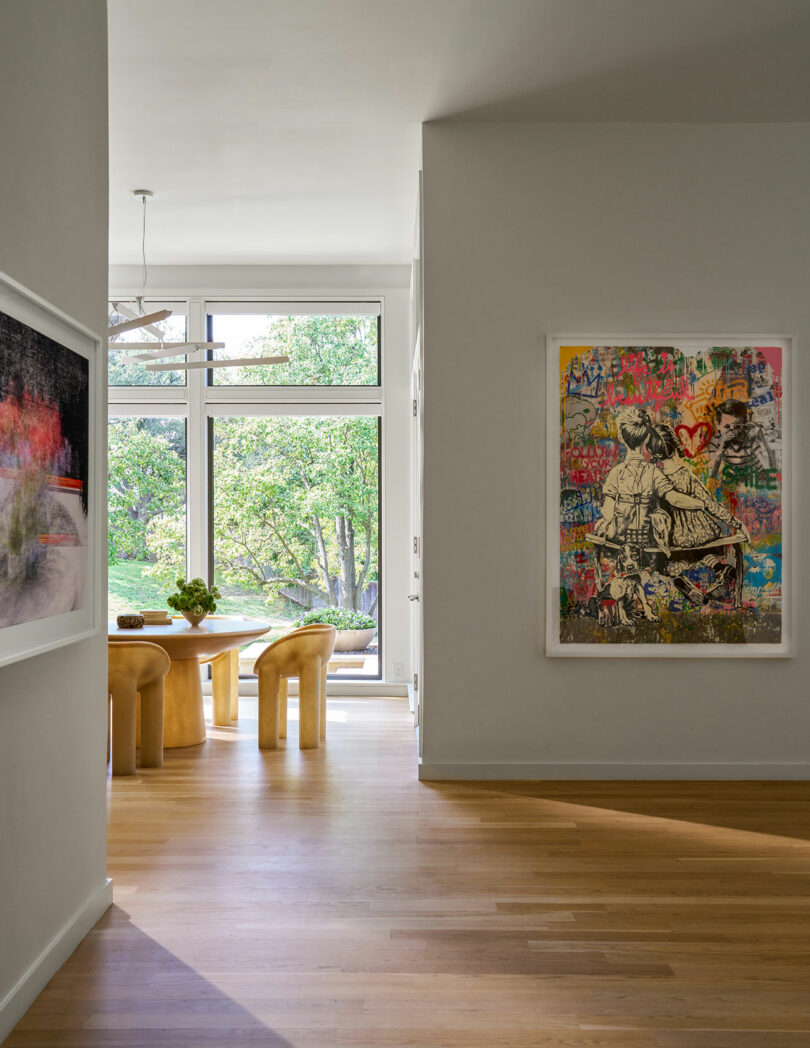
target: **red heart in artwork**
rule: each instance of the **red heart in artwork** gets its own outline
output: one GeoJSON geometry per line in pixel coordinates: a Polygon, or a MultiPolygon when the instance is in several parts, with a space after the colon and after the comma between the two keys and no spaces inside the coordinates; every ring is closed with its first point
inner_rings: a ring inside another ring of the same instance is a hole
{"type": "Polygon", "coordinates": [[[675,427],[675,432],[679,439],[686,456],[691,459],[700,454],[709,444],[713,435],[713,429],[708,422],[702,421],[693,426],[682,424],[675,427]],[[686,440],[682,434],[686,434],[686,440]]]}

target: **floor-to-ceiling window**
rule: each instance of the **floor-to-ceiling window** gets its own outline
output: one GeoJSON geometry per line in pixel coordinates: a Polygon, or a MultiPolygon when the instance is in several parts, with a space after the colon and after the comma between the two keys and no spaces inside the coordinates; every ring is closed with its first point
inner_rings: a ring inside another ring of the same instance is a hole
{"type": "MultiPolygon", "coordinates": [[[[192,299],[174,304],[151,299],[142,303],[145,312],[172,307],[173,316],[153,329],[130,331],[111,344],[109,477],[110,610],[161,607],[180,573],[215,581],[223,595],[218,613],[263,618],[281,635],[313,609],[337,608],[349,621],[372,623],[376,631],[365,648],[342,654],[341,676],[380,677],[381,609],[382,316],[380,302],[284,302],[192,299]],[[167,343],[224,342],[215,350],[175,349],[176,357],[137,360],[158,349],[161,330],[167,343]],[[286,363],[217,366],[217,362],[267,357],[289,357],[286,363]],[[169,367],[175,361],[212,360],[213,367],[185,369],[169,367]]],[[[134,302],[115,302],[112,314],[115,323],[138,311],[134,302]]]]}
{"type": "Polygon", "coordinates": [[[186,419],[182,417],[128,414],[110,417],[108,435],[108,495],[109,609],[111,613],[163,606],[179,575],[186,572],[187,553],[186,470],[186,419]]]}

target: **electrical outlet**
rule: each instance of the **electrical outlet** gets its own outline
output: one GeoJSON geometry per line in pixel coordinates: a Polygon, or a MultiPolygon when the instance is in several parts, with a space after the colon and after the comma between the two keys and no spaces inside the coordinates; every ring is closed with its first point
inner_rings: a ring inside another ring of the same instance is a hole
{"type": "Polygon", "coordinates": [[[403,662],[394,662],[392,667],[393,671],[393,681],[404,681],[405,677],[405,668],[403,662]]]}

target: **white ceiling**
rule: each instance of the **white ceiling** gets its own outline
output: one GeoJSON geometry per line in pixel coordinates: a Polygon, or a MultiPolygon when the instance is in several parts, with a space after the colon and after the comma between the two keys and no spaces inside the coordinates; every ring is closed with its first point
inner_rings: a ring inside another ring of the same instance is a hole
{"type": "Polygon", "coordinates": [[[422,121],[438,118],[601,121],[810,121],[810,0],[207,0],[110,0],[111,263],[140,261],[140,203],[130,192],[142,186],[156,191],[148,213],[148,259],[161,264],[386,263],[410,260],[422,121]]]}

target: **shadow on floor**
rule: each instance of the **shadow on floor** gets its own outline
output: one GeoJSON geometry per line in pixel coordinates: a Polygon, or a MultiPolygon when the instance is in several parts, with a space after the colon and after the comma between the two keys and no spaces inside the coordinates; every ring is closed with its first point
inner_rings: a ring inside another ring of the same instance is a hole
{"type": "Polygon", "coordinates": [[[604,811],[711,827],[810,841],[810,782],[796,781],[559,781],[426,782],[421,785],[443,791],[447,797],[485,800],[522,798],[546,815],[569,815],[584,817],[588,808],[604,811]]]}
{"type": "Polygon", "coordinates": [[[184,1048],[292,1048],[289,1042],[267,1027],[194,970],[137,928],[122,909],[114,905],[108,910],[36,1000],[1,1048],[184,1048]]]}

